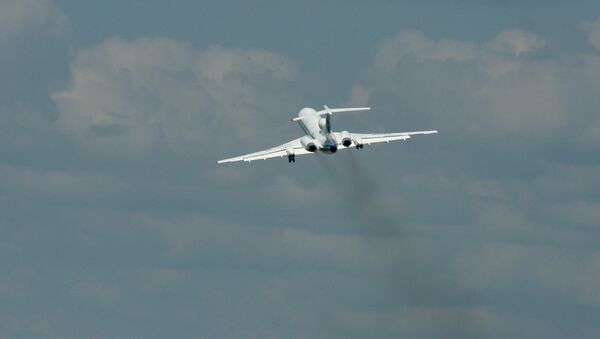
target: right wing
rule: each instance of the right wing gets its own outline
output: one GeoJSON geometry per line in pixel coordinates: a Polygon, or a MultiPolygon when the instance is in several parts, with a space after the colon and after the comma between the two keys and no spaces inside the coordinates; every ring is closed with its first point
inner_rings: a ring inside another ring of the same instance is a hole
{"type": "Polygon", "coordinates": [[[365,144],[369,145],[373,143],[387,142],[399,140],[405,140],[410,139],[412,135],[421,135],[434,134],[439,132],[436,130],[431,130],[427,131],[419,131],[396,133],[368,134],[352,133],[351,134],[354,144],[365,144]]]}
{"type": "Polygon", "coordinates": [[[241,161],[250,162],[256,160],[264,160],[270,158],[278,157],[282,157],[290,155],[295,155],[312,154],[313,152],[307,151],[301,143],[299,138],[283,144],[269,149],[248,154],[226,159],[221,160],[217,161],[218,164],[230,162],[234,162],[241,161]]]}

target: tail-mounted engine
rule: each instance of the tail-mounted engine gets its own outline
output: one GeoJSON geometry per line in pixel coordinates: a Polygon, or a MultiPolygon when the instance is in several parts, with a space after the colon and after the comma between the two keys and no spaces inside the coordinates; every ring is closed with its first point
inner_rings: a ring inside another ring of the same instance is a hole
{"type": "Polygon", "coordinates": [[[301,138],[300,141],[302,145],[307,151],[312,152],[316,152],[318,147],[316,141],[308,136],[305,136],[301,138]]]}
{"type": "Polygon", "coordinates": [[[339,134],[339,138],[338,143],[344,146],[345,147],[349,147],[352,143],[352,139],[350,134],[348,131],[344,131],[339,134]]]}

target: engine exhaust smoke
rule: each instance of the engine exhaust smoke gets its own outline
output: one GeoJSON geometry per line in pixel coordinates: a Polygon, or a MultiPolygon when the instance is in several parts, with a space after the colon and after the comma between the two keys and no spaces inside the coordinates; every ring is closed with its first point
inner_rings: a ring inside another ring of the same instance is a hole
{"type": "MultiPolygon", "coordinates": [[[[324,172],[330,174],[328,180],[334,193],[344,197],[344,215],[350,215],[355,227],[364,237],[366,246],[376,262],[374,266],[381,267],[380,276],[384,281],[385,304],[380,305],[389,314],[403,314],[417,310],[430,310],[427,317],[422,317],[419,329],[395,328],[391,331],[400,336],[418,338],[446,338],[450,337],[469,338],[482,338],[483,326],[472,309],[475,298],[458,285],[458,281],[452,281],[450,277],[440,281],[437,267],[445,258],[436,258],[431,243],[419,238],[409,225],[405,224],[399,206],[390,203],[381,187],[381,182],[358,162],[355,154],[345,153],[333,158],[318,157],[324,172]],[[433,310],[444,310],[439,312],[433,310]]],[[[376,320],[376,326],[390,327],[390,319],[382,316],[376,320]]]]}

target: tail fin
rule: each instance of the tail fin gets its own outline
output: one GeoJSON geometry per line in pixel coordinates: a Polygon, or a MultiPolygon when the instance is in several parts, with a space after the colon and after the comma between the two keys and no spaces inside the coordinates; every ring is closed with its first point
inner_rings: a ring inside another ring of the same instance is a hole
{"type": "MultiPolygon", "coordinates": [[[[327,115],[327,120],[333,113],[348,112],[363,111],[367,111],[371,109],[370,107],[347,108],[329,108],[329,107],[325,105],[324,110],[318,111],[315,113],[318,115],[327,115]]],[[[307,116],[302,116],[300,117],[296,117],[291,120],[293,121],[297,121],[305,118],[307,116]]]]}
{"type": "Polygon", "coordinates": [[[334,113],[346,112],[363,111],[367,111],[371,109],[370,107],[347,108],[334,108],[330,109],[329,107],[325,105],[323,110],[316,112],[321,115],[326,114],[330,115],[334,113]]]}

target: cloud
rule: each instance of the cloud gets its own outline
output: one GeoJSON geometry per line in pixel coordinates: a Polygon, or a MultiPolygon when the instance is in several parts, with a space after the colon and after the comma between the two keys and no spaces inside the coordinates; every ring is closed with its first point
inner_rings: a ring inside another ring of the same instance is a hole
{"type": "Polygon", "coordinates": [[[198,46],[175,38],[111,38],[68,51],[68,24],[62,12],[50,1],[5,1],[0,4],[0,70],[16,70],[0,82],[6,85],[33,70],[37,76],[10,94],[0,94],[1,135],[0,194],[2,238],[0,248],[7,273],[0,278],[0,296],[9,301],[0,306],[0,336],[101,337],[110,336],[169,337],[173,325],[189,336],[228,337],[568,337],[592,337],[597,331],[598,286],[600,277],[598,246],[598,163],[594,156],[600,128],[597,116],[600,58],[595,50],[583,56],[571,51],[540,53],[547,40],[524,30],[505,30],[483,42],[431,37],[416,30],[403,31],[380,44],[369,65],[355,65],[361,75],[348,92],[349,105],[373,105],[377,118],[360,120],[360,130],[387,131],[439,128],[439,135],[329,157],[305,158],[294,165],[275,161],[216,168],[213,161],[228,153],[252,151],[286,139],[298,126],[280,126],[300,107],[337,91],[339,87],[314,95],[296,89],[314,87],[314,78],[307,79],[301,62],[269,50],[198,46]],[[14,53],[29,40],[31,55],[14,53]],[[47,59],[41,72],[35,58],[47,59]]]}
{"type": "Polygon", "coordinates": [[[482,308],[456,308],[414,307],[407,307],[398,312],[340,312],[335,316],[336,321],[341,322],[344,327],[351,328],[353,332],[367,337],[372,332],[385,333],[386,337],[444,338],[449,337],[472,338],[480,338],[490,324],[497,320],[495,315],[482,308]],[[476,323],[475,327],[464,329],[464,320],[468,318],[473,319],[476,323]],[[440,319],[444,322],[438,326],[431,326],[432,322],[440,319]]]}
{"type": "Polygon", "coordinates": [[[16,199],[42,199],[54,202],[71,202],[96,201],[122,195],[129,184],[107,173],[90,171],[64,170],[41,168],[33,168],[25,166],[0,165],[0,184],[6,192],[16,199]]]}
{"type": "Polygon", "coordinates": [[[222,85],[224,77],[228,76],[251,75],[255,76],[265,74],[269,75],[278,80],[292,80],[296,75],[297,71],[294,63],[290,60],[276,55],[270,52],[262,50],[255,50],[245,51],[233,49],[228,49],[218,46],[213,46],[206,51],[199,59],[196,66],[197,71],[204,77],[215,80],[218,84],[222,85]]]}
{"type": "MultiPolygon", "coordinates": [[[[370,89],[370,101],[378,112],[379,129],[383,131],[395,126],[408,129],[439,128],[436,150],[425,139],[402,147],[402,159],[388,169],[380,168],[378,177],[391,195],[409,197],[398,203],[396,219],[405,220],[406,227],[419,230],[418,236],[409,238],[415,244],[421,236],[441,237],[433,241],[445,256],[433,254],[431,245],[418,246],[414,256],[424,258],[423,267],[437,267],[444,286],[422,284],[424,289],[446,291],[436,300],[451,300],[466,308],[473,305],[482,306],[489,321],[480,332],[474,327],[465,327],[460,336],[470,335],[469,329],[474,330],[477,337],[497,332],[518,337],[520,332],[538,335],[535,329],[541,323],[550,326],[561,315],[546,313],[539,319],[535,317],[550,299],[568,311],[594,304],[598,296],[588,288],[597,278],[597,250],[587,239],[598,232],[590,227],[597,218],[596,178],[593,173],[597,168],[592,145],[597,135],[597,95],[587,89],[598,87],[597,54],[560,53],[534,53],[547,45],[545,39],[533,33],[520,30],[506,30],[484,42],[455,41],[448,39],[434,40],[416,31],[405,31],[383,43],[373,58],[370,74],[359,82],[360,86],[370,89]],[[446,40],[446,46],[467,46],[465,55],[445,51],[440,42],[446,40]],[[402,165],[402,173],[388,176],[382,173],[402,165]],[[421,168],[411,168],[412,159],[417,160],[421,168]],[[429,168],[423,164],[429,159],[436,159],[429,168]],[[519,321],[508,315],[520,311],[519,321]],[[509,321],[511,325],[501,330],[503,321],[509,321]]],[[[388,329],[410,317],[406,314],[367,314],[362,318],[367,328],[384,324],[388,329]]],[[[582,333],[588,333],[590,320],[569,319],[570,325],[582,327],[582,333]]],[[[430,319],[425,327],[445,328],[443,323],[430,319]]],[[[442,307],[441,311],[460,317],[460,310],[442,307]]],[[[464,311],[463,315],[477,323],[478,315],[464,311]]],[[[396,331],[410,331],[413,327],[402,324],[396,331]]],[[[400,277],[404,266],[397,264],[400,277]]]]}
{"type": "Polygon", "coordinates": [[[213,257],[223,261],[209,264],[217,268],[221,265],[251,265],[261,270],[271,267],[282,267],[312,270],[330,269],[343,270],[364,270],[368,268],[372,258],[365,253],[360,237],[350,234],[329,234],[298,229],[279,223],[271,225],[243,223],[200,215],[189,215],[184,218],[151,218],[144,217],[136,218],[142,229],[160,234],[164,242],[166,253],[174,258],[213,257]],[[317,266],[306,266],[307,262],[318,264],[317,266]]]}
{"type": "Polygon", "coordinates": [[[69,78],[69,65],[68,22],[65,15],[52,1],[40,0],[0,0],[0,117],[3,121],[0,125],[0,143],[5,146],[0,149],[0,154],[4,162],[13,163],[25,161],[23,154],[28,154],[27,159],[32,162],[43,162],[44,154],[48,155],[50,150],[61,143],[61,137],[54,132],[50,124],[58,117],[58,112],[51,98],[51,93],[65,86],[69,78]]]}
{"type": "Polygon", "coordinates": [[[600,50],[600,18],[595,21],[590,22],[586,22],[580,25],[588,34],[588,40],[591,45],[597,49],[600,50]]]}
{"type": "Polygon", "coordinates": [[[600,301],[596,292],[591,286],[596,286],[600,278],[598,260],[600,254],[596,251],[590,253],[586,249],[568,250],[558,247],[544,245],[538,241],[537,244],[500,242],[483,242],[479,247],[464,250],[456,256],[453,264],[456,270],[462,272],[462,276],[458,277],[464,284],[470,288],[485,292],[486,295],[498,295],[509,296],[513,303],[518,297],[527,298],[530,303],[538,302],[539,296],[533,291],[541,288],[545,289],[547,293],[551,293],[553,298],[572,301],[569,307],[598,306],[600,301]]]}
{"type": "Polygon", "coordinates": [[[116,306],[121,298],[119,291],[114,289],[110,286],[98,280],[88,278],[84,278],[72,283],[72,287],[70,293],[76,298],[95,307],[100,306],[108,307],[108,306],[116,306]]]}
{"type": "Polygon", "coordinates": [[[547,44],[544,39],[537,35],[526,31],[515,29],[506,30],[498,34],[495,38],[491,40],[489,44],[492,49],[498,52],[510,54],[516,57],[536,51],[543,47],[547,44]]]}
{"type": "Polygon", "coordinates": [[[66,28],[66,17],[62,11],[50,0],[4,0],[0,5],[1,10],[0,13],[0,41],[4,41],[16,35],[21,34],[26,30],[35,29],[42,27],[46,28],[45,31],[49,36],[61,39],[66,28]]]}
{"type": "Polygon", "coordinates": [[[452,61],[459,62],[468,60],[474,57],[476,53],[476,48],[474,44],[470,42],[457,41],[445,39],[439,41],[435,41],[427,37],[418,31],[410,30],[402,32],[395,37],[384,42],[377,52],[375,59],[375,66],[387,68],[391,67],[402,59],[408,57],[416,59],[418,61],[452,61]]]}
{"type": "Polygon", "coordinates": [[[50,92],[61,87],[66,82],[68,66],[68,24],[65,15],[51,0],[7,0],[0,3],[0,65],[0,104],[6,105],[23,104],[40,104],[48,106],[50,92]]]}
{"type": "Polygon", "coordinates": [[[565,92],[573,90],[564,86],[568,73],[565,69],[572,66],[560,59],[552,57],[522,59],[522,55],[535,51],[545,44],[544,40],[535,34],[520,30],[508,30],[500,33],[488,43],[477,44],[473,42],[444,39],[436,42],[420,33],[413,31],[402,32],[395,38],[384,43],[377,52],[373,62],[372,83],[363,84],[372,89],[371,100],[390,104],[383,109],[391,109],[395,106],[407,112],[427,112],[429,122],[434,115],[438,124],[443,124],[446,131],[457,137],[476,138],[498,141],[504,143],[521,142],[526,139],[540,143],[555,133],[570,116],[565,92]]]}
{"type": "Polygon", "coordinates": [[[207,146],[227,142],[218,138],[226,135],[215,131],[227,131],[236,135],[251,135],[255,133],[257,116],[266,112],[273,92],[278,92],[275,87],[282,82],[288,82],[294,79],[296,72],[295,64],[289,59],[266,51],[230,49],[214,46],[203,52],[186,43],[167,38],[140,39],[131,41],[115,38],[106,41],[97,46],[78,52],[71,69],[73,76],[72,86],[52,95],[60,110],[59,125],[68,133],[74,133],[92,149],[98,147],[120,149],[126,152],[134,151],[142,154],[164,146],[176,152],[192,151],[192,147],[198,150],[207,151],[207,146]]]}

